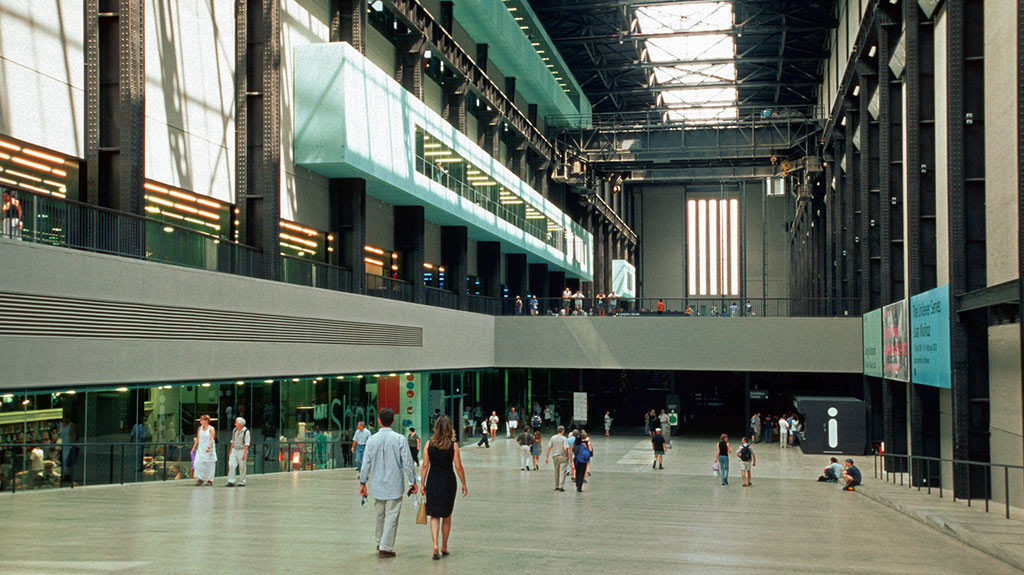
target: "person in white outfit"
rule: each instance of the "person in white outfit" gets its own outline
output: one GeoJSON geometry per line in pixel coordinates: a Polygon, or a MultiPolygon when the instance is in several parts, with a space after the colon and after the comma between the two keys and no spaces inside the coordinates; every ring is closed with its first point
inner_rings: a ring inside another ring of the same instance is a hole
{"type": "Polygon", "coordinates": [[[215,443],[215,430],[210,424],[210,416],[205,414],[200,417],[200,425],[197,431],[192,450],[195,455],[194,459],[195,477],[197,481],[196,486],[205,485],[212,486],[217,458],[215,443]]]}
{"type": "Polygon", "coordinates": [[[231,441],[229,447],[229,458],[227,476],[227,487],[235,487],[235,470],[237,466],[239,471],[238,487],[245,487],[246,481],[247,454],[250,446],[250,435],[249,431],[245,426],[246,420],[239,416],[235,421],[235,427],[232,433],[231,441]]]}
{"type": "Polygon", "coordinates": [[[779,432],[780,448],[785,448],[787,447],[789,431],[790,425],[786,417],[780,417],[779,420],[779,432]]]}

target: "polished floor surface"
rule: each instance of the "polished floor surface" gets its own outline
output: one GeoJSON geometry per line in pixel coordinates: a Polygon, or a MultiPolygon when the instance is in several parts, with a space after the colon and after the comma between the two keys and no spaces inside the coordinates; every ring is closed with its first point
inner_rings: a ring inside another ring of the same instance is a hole
{"type": "MultiPolygon", "coordinates": [[[[251,477],[246,489],[212,488],[199,488],[180,482],[58,490],[0,495],[0,573],[386,573],[572,573],[826,573],[1019,573],[1014,568],[864,497],[813,481],[826,459],[772,446],[755,446],[758,460],[751,487],[742,487],[734,459],[731,485],[723,486],[710,474],[715,438],[675,438],[663,471],[650,469],[650,444],[638,435],[595,439],[593,474],[583,493],[554,491],[551,467],[529,472],[520,471],[517,451],[502,437],[489,449],[464,447],[470,495],[457,501],[449,557],[433,562],[428,528],[417,524],[409,498],[403,508],[394,559],[378,560],[374,547],[372,505],[360,506],[354,469],[251,477]]],[[[865,476],[871,477],[870,459],[864,458],[865,476]]]]}

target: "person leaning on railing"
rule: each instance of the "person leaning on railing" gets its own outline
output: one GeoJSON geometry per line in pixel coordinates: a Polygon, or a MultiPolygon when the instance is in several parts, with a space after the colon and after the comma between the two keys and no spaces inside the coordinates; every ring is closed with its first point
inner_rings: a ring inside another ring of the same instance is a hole
{"type": "Polygon", "coordinates": [[[13,192],[5,188],[2,197],[2,208],[0,208],[0,218],[2,218],[2,233],[4,236],[16,239],[21,239],[23,225],[22,220],[23,216],[21,204],[13,192]]]}

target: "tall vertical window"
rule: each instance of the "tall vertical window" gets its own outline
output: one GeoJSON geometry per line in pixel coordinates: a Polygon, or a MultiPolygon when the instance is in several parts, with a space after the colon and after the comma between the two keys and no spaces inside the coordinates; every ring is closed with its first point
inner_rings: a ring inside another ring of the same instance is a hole
{"type": "Polygon", "coordinates": [[[687,275],[688,293],[692,296],[738,296],[740,289],[740,251],[739,238],[740,220],[738,199],[732,198],[689,199],[686,204],[687,240],[687,275]]]}

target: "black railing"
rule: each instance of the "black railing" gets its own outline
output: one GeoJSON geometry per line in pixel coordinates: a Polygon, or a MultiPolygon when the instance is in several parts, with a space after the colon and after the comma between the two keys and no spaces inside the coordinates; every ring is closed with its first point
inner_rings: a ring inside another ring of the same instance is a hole
{"type": "Polygon", "coordinates": [[[429,286],[425,286],[425,303],[432,306],[441,307],[452,309],[459,309],[458,295],[454,292],[429,286]]]}
{"type": "Polygon", "coordinates": [[[470,294],[468,297],[468,311],[478,313],[489,315],[501,315],[502,311],[502,301],[496,298],[470,294]]]}
{"type": "MultiPolygon", "coordinates": [[[[0,444],[3,459],[0,463],[0,490],[10,492],[50,488],[194,479],[191,454],[192,440],[167,442],[90,442],[67,444],[0,444]],[[33,467],[32,446],[45,451],[33,467]]],[[[343,443],[323,436],[300,440],[280,441],[268,438],[252,444],[245,463],[247,475],[259,475],[268,473],[351,467],[355,464],[350,441],[343,443]]],[[[221,439],[217,444],[216,477],[226,477],[229,460],[228,442],[221,439]]]]}
{"type": "Polygon", "coordinates": [[[859,316],[859,300],[854,298],[760,298],[745,300],[735,300],[727,298],[618,298],[536,298],[535,313],[531,298],[521,298],[521,307],[513,297],[502,300],[502,315],[587,316],[619,316],[658,315],[682,317],[832,317],[859,316]]]}
{"type": "Polygon", "coordinates": [[[411,302],[415,300],[411,283],[402,280],[370,274],[365,274],[365,291],[366,295],[402,301],[411,302]]]}
{"type": "MultiPolygon", "coordinates": [[[[5,213],[0,234],[14,239],[134,258],[252,277],[262,277],[264,255],[261,250],[171,223],[51,196],[19,190],[5,190],[20,202],[22,216],[15,221],[13,208],[5,213]]],[[[651,315],[716,317],[835,317],[860,315],[859,300],[852,298],[761,298],[742,300],[725,297],[618,298],[539,298],[536,305],[536,315],[651,315]]],[[[283,282],[341,291],[352,291],[352,273],[346,269],[306,259],[281,255],[283,282]]],[[[365,278],[365,295],[410,302],[416,299],[410,282],[366,273],[365,278]]],[[[467,303],[469,311],[497,315],[532,315],[531,301],[524,297],[520,310],[512,297],[499,300],[470,295],[467,303]]],[[[426,286],[423,303],[458,310],[459,299],[456,293],[426,286]]]]}
{"type": "Polygon", "coordinates": [[[21,219],[16,222],[10,212],[4,218],[2,232],[5,237],[37,243],[140,259],[257,278],[262,271],[262,252],[255,248],[202,233],[170,223],[52,196],[16,190],[4,190],[18,200],[21,208],[21,219]]]}
{"type": "Polygon", "coordinates": [[[306,259],[282,255],[282,279],[288,283],[338,291],[351,291],[351,271],[347,269],[306,259]]]}
{"type": "MultiPolygon", "coordinates": [[[[945,493],[942,479],[944,468],[949,477],[960,475],[966,483],[966,497],[961,497],[970,508],[973,500],[984,499],[984,511],[989,512],[992,495],[992,482],[1002,483],[1006,518],[1010,518],[1012,485],[1020,484],[1024,494],[1024,466],[922,456],[885,453],[874,455],[874,478],[915,489],[919,491],[924,490],[929,494],[935,489],[941,499],[945,493]],[[971,491],[978,484],[984,491],[984,497],[973,497],[971,491]]],[[[955,502],[958,498],[955,489],[949,490],[955,502]]]]}

